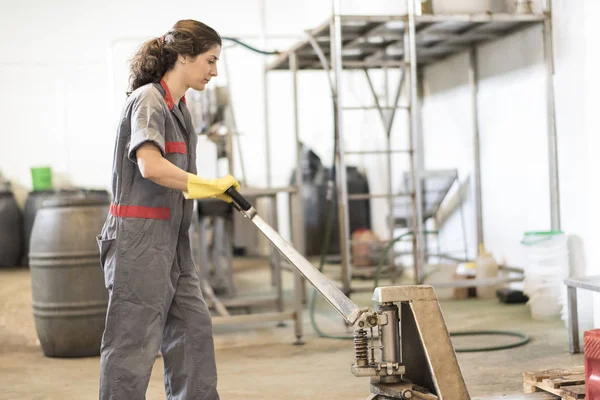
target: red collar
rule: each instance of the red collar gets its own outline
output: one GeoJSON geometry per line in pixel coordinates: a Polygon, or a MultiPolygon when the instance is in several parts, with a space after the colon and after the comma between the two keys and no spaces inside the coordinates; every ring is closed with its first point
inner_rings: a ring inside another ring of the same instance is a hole
{"type": "MultiPolygon", "coordinates": [[[[175,103],[174,102],[169,89],[165,81],[161,79],[160,84],[165,91],[165,95],[164,98],[167,105],[171,112],[173,108],[175,103]]],[[[181,102],[182,100],[185,105],[186,103],[186,99],[184,95],[180,100],[181,102]]]]}

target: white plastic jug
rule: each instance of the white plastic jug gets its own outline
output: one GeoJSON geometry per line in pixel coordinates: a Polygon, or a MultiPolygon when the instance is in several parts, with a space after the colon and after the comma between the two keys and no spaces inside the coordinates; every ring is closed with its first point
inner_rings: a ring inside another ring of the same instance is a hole
{"type": "Polygon", "coordinates": [[[559,317],[561,313],[565,289],[563,281],[569,274],[569,258],[566,235],[561,231],[526,232],[521,243],[526,251],[527,262],[524,269],[524,292],[530,299],[528,303],[533,319],[545,319],[559,317]]]}
{"type": "MultiPolygon", "coordinates": [[[[476,279],[482,279],[497,278],[499,268],[497,263],[491,254],[486,251],[484,245],[480,243],[479,250],[479,254],[475,261],[476,279]]],[[[481,286],[477,285],[477,297],[487,299],[496,298],[497,285],[487,286],[481,286]]]]}

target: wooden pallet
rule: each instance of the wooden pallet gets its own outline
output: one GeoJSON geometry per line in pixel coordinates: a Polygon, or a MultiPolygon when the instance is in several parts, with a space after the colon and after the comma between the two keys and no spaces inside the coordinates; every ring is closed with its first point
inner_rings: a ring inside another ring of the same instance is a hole
{"type": "Polygon", "coordinates": [[[480,397],[472,398],[472,400],[560,400],[560,398],[550,393],[546,392],[538,392],[534,393],[522,394],[524,393],[509,395],[499,395],[488,397],[480,397]]]}
{"type": "Polygon", "coordinates": [[[585,399],[585,373],[583,365],[565,369],[554,369],[532,372],[525,372],[523,375],[524,393],[530,393],[544,391],[555,395],[562,400],[580,400],[585,399]]]}

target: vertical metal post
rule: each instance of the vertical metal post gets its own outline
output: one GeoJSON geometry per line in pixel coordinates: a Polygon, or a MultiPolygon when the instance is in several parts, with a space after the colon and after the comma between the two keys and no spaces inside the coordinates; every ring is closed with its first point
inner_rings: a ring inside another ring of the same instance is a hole
{"type": "MultiPolygon", "coordinates": [[[[276,303],[278,312],[283,312],[284,308],[284,299],[282,279],[281,253],[273,246],[271,246],[271,261],[273,264],[273,281],[277,294],[277,299],[276,303]]],[[[277,194],[273,194],[270,198],[272,202],[271,221],[272,226],[279,230],[278,217],[278,213],[277,194]]],[[[279,324],[283,324],[282,320],[279,324]]]]}
{"type": "Polygon", "coordinates": [[[408,49],[408,53],[405,52],[405,58],[408,63],[408,85],[407,85],[410,108],[409,128],[410,146],[412,150],[410,158],[411,168],[411,176],[413,183],[413,236],[414,264],[416,283],[420,284],[424,281],[423,260],[423,210],[421,180],[422,150],[420,144],[418,129],[419,123],[418,106],[417,65],[415,0],[407,0],[408,16],[408,23],[405,30],[405,49],[408,49]]]}
{"type": "Polygon", "coordinates": [[[475,180],[474,184],[475,196],[476,220],[477,231],[476,254],[478,254],[479,245],[484,242],[483,231],[482,191],[481,182],[481,150],[478,111],[478,94],[479,86],[477,55],[477,50],[474,45],[470,50],[469,55],[469,79],[471,87],[472,102],[474,153],[474,172],[475,180]]]}
{"type": "MultiPolygon", "coordinates": [[[[297,192],[292,197],[294,201],[290,201],[290,221],[292,225],[292,241],[295,247],[301,254],[305,254],[304,225],[303,183],[301,159],[302,153],[302,148],[300,140],[299,127],[298,94],[298,85],[297,81],[298,71],[298,63],[296,53],[290,54],[290,67],[293,77],[294,126],[296,149],[296,186],[297,192]]],[[[304,288],[303,279],[298,270],[294,270],[294,279],[295,309],[296,318],[295,323],[295,330],[297,339],[296,343],[301,345],[302,327],[302,313],[304,293],[304,288]]]]}
{"type": "Polygon", "coordinates": [[[559,185],[556,122],[555,115],[554,73],[554,62],[552,32],[552,22],[551,1],[544,1],[544,11],[545,17],[543,27],[544,52],[546,75],[547,99],[548,148],[549,174],[550,184],[551,230],[561,230],[560,211],[560,200],[559,185]]]}
{"type": "Polygon", "coordinates": [[[567,320],[569,340],[569,351],[572,355],[580,352],[579,337],[579,330],[577,296],[577,287],[571,286],[567,286],[567,303],[568,309],[567,320]]]}
{"type": "Polygon", "coordinates": [[[293,240],[295,248],[301,253],[305,253],[304,223],[303,192],[303,182],[302,165],[301,161],[302,157],[302,146],[300,138],[299,125],[298,92],[298,63],[296,53],[290,54],[290,68],[292,72],[293,84],[293,97],[294,127],[296,151],[296,185],[297,191],[294,196],[294,205],[292,231],[294,236],[293,240]]]}
{"type": "Polygon", "coordinates": [[[330,27],[331,53],[331,63],[334,74],[334,80],[338,99],[337,104],[337,110],[333,110],[337,128],[335,133],[338,144],[336,158],[338,211],[342,277],[341,278],[343,291],[346,295],[350,295],[350,286],[352,274],[352,269],[350,253],[350,245],[348,206],[348,200],[346,170],[345,158],[344,153],[345,149],[345,145],[343,133],[342,102],[341,78],[342,72],[342,32],[340,12],[340,0],[333,0],[333,15],[330,27]]]}
{"type": "Polygon", "coordinates": [[[414,127],[416,138],[415,146],[419,151],[419,156],[416,160],[417,164],[417,171],[425,171],[425,154],[422,119],[422,98],[424,91],[424,81],[423,76],[424,72],[423,68],[417,65],[415,77],[415,86],[416,90],[415,95],[416,102],[414,106],[416,117],[416,124],[414,127]]]}
{"type": "MultiPolygon", "coordinates": [[[[269,189],[272,185],[272,179],[270,138],[269,117],[268,75],[267,65],[268,65],[266,56],[263,62],[263,104],[264,118],[265,146],[266,154],[265,152],[266,166],[266,185],[269,189]]],[[[265,0],[260,0],[262,32],[261,33],[263,48],[267,49],[267,24],[265,0]]]]}
{"type": "MultiPolygon", "coordinates": [[[[415,148],[418,149],[418,155],[416,159],[416,169],[419,173],[425,171],[425,153],[422,114],[422,99],[424,91],[424,68],[417,64],[416,71],[415,88],[416,86],[416,102],[414,105],[416,117],[416,123],[413,127],[416,139],[415,144],[415,148]]],[[[426,230],[424,224],[421,228],[423,232],[421,246],[422,251],[421,258],[423,265],[427,264],[429,260],[429,237],[425,232],[426,230]]],[[[416,14],[420,12],[420,0],[417,0],[416,14]]],[[[422,198],[423,207],[425,207],[425,199],[422,198]]],[[[422,224],[426,223],[422,218],[422,224]]]]}

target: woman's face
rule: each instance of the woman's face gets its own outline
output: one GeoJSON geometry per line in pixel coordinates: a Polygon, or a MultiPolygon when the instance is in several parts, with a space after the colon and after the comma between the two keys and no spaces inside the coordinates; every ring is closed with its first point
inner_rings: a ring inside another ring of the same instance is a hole
{"type": "Polygon", "coordinates": [[[210,79],[218,75],[216,62],[219,60],[221,49],[220,45],[216,45],[209,50],[194,57],[186,57],[183,65],[185,80],[187,86],[199,91],[204,90],[210,79]]]}

